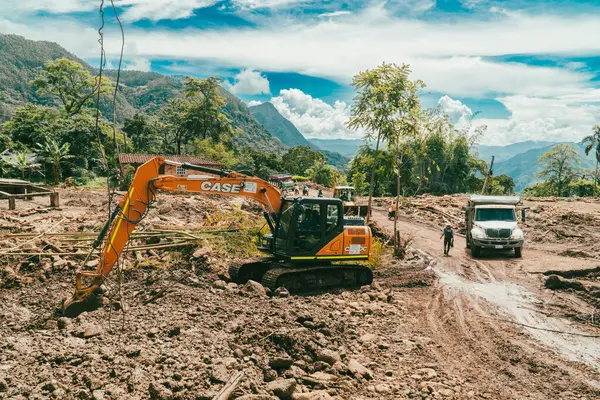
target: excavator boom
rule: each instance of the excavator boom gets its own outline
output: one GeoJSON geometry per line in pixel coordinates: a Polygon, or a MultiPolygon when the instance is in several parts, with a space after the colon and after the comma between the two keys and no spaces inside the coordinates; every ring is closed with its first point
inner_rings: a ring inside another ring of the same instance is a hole
{"type": "MultiPolygon", "coordinates": [[[[155,157],[139,167],[136,172],[130,187],[126,194],[118,203],[109,220],[92,246],[96,248],[104,241],[104,245],[96,271],[78,271],[76,277],[76,288],[73,297],[63,304],[64,315],[75,315],[80,313],[81,305],[98,290],[116,263],[128,241],[131,234],[147,213],[151,204],[155,201],[157,190],[176,191],[211,194],[220,194],[250,198],[262,204],[267,211],[266,216],[272,219],[281,206],[281,192],[277,187],[261,179],[230,171],[225,171],[169,161],[162,157],[155,157]],[[160,175],[159,171],[163,165],[179,165],[188,169],[208,173],[212,175],[192,175],[184,177],[160,175]],[[84,277],[91,283],[85,285],[83,281],[84,277]]],[[[269,226],[273,226],[271,220],[269,226]]]]}

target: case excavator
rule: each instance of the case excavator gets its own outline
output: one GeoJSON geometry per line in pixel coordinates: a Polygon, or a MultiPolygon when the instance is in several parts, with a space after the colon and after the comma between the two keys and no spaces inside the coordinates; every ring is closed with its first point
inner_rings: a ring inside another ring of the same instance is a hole
{"type": "Polygon", "coordinates": [[[126,194],[118,203],[93,244],[90,254],[104,243],[96,271],[77,271],[75,293],[63,305],[63,315],[73,317],[90,309],[90,305],[121,254],[135,228],[147,214],[159,191],[189,192],[216,195],[226,195],[250,198],[262,204],[270,234],[265,235],[259,249],[269,255],[257,261],[230,266],[229,273],[233,282],[242,283],[252,280],[260,282],[271,290],[284,286],[291,292],[317,291],[340,287],[349,287],[366,285],[372,283],[372,271],[367,267],[354,262],[369,259],[372,247],[372,234],[369,227],[359,223],[356,218],[345,218],[343,205],[340,199],[328,198],[283,197],[279,188],[259,178],[232,171],[221,170],[167,160],[163,157],[157,156],[139,167],[126,194]],[[165,165],[173,165],[204,174],[181,177],[161,174],[165,165]],[[355,263],[333,263],[347,261],[355,263]]]}

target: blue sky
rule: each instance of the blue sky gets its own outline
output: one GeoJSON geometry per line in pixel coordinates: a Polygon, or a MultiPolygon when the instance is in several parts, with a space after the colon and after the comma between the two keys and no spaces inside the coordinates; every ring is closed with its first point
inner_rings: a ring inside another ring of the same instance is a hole
{"type": "MultiPolygon", "coordinates": [[[[353,74],[386,61],[411,64],[413,78],[423,79],[428,84],[421,97],[425,107],[440,106],[460,125],[476,114],[475,125],[486,125],[488,129],[481,142],[488,144],[505,144],[528,140],[580,140],[600,121],[600,2],[596,0],[280,0],[114,0],[125,27],[126,37],[125,64],[127,68],[201,77],[215,75],[222,77],[228,89],[250,104],[269,100],[309,138],[357,138],[362,134],[345,129],[354,93],[350,84],[353,74]]],[[[54,2],[39,0],[21,0],[13,4],[0,4],[0,32],[20,34],[32,39],[55,41],[89,62],[96,65],[99,52],[96,30],[100,23],[99,0],[65,0],[54,2]]],[[[106,0],[105,42],[110,65],[116,65],[121,38],[109,2],[106,0]]]]}

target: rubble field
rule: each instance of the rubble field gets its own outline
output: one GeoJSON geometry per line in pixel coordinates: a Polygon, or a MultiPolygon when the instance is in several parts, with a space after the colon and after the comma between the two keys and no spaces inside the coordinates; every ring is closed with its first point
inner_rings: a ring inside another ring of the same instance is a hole
{"type": "MultiPolygon", "coordinates": [[[[394,259],[389,248],[378,246],[370,265],[374,270],[374,283],[367,287],[293,296],[285,290],[270,291],[254,281],[241,286],[228,281],[227,268],[233,263],[259,256],[253,245],[264,225],[259,207],[242,199],[164,194],[137,230],[118,268],[114,269],[103,293],[103,307],[70,320],[60,315],[60,302],[73,292],[75,270],[82,264],[93,240],[108,215],[108,199],[103,191],[61,189],[62,209],[46,209],[44,201],[17,201],[17,210],[9,211],[6,204],[0,204],[0,399],[293,399],[297,400],[354,399],[594,399],[600,397],[600,330],[591,316],[596,306],[576,292],[593,297],[593,289],[575,290],[567,283],[583,279],[587,288],[598,280],[598,272],[568,274],[563,268],[546,275],[527,272],[527,261],[494,258],[472,261],[456,246],[454,257],[440,257],[438,235],[446,219],[459,225],[466,200],[459,196],[413,198],[401,212],[401,233],[412,240],[403,260],[394,259]],[[548,288],[549,276],[557,276],[562,285],[548,288]]],[[[531,208],[525,232],[531,237],[532,261],[549,251],[555,260],[596,262],[598,240],[581,243],[576,235],[597,235],[599,203],[553,202],[527,202],[531,208]],[[551,228],[562,234],[537,234],[551,228]],[[586,254],[562,254],[567,250],[586,254]]],[[[390,199],[377,199],[375,222],[381,235],[391,236],[391,222],[386,217],[390,199]]],[[[97,265],[94,256],[85,268],[92,269],[97,265]]]]}

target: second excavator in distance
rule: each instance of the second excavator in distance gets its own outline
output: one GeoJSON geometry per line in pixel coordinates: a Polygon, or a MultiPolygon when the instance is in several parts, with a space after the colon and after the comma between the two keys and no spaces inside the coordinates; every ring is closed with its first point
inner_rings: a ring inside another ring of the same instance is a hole
{"type": "Polygon", "coordinates": [[[229,271],[232,281],[240,284],[252,279],[273,290],[283,286],[291,292],[316,291],[339,287],[349,287],[366,285],[372,282],[372,271],[364,265],[333,262],[369,260],[372,247],[372,234],[370,228],[364,225],[364,221],[355,217],[345,218],[342,200],[334,198],[283,197],[279,188],[261,179],[235,172],[176,162],[158,156],[138,167],[127,194],[120,200],[92,246],[92,251],[104,243],[96,271],[77,271],[75,294],[62,305],[65,316],[75,316],[86,310],[86,302],[97,293],[121,254],[135,228],[147,214],[159,191],[189,192],[216,195],[227,195],[250,198],[262,204],[270,233],[264,236],[260,249],[270,255],[254,262],[242,263],[232,266],[229,271]],[[161,175],[165,165],[175,165],[188,170],[203,172],[204,175],[177,176],[161,175]]]}

